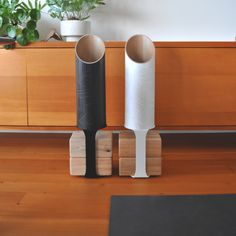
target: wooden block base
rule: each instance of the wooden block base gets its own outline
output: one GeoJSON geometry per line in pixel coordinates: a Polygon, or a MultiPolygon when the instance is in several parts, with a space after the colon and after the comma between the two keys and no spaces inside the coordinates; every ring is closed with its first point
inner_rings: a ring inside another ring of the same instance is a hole
{"type": "MultiPolygon", "coordinates": [[[[96,137],[96,149],[97,174],[101,176],[108,176],[112,175],[112,131],[98,131],[96,137]]],[[[85,141],[85,137],[83,131],[76,131],[78,132],[73,132],[73,133],[70,139],[70,174],[73,176],[83,176],[85,175],[86,165],[86,160],[85,141]]]]}
{"type": "MultiPolygon", "coordinates": [[[[86,159],[84,158],[70,158],[70,175],[75,176],[83,176],[85,175],[86,163],[86,159]]],[[[97,158],[96,162],[97,164],[97,174],[100,176],[111,176],[112,174],[112,158],[97,158]]]]}
{"type": "MultiPolygon", "coordinates": [[[[119,161],[119,175],[122,176],[130,176],[134,175],[135,169],[135,158],[120,158],[119,161]]],[[[161,158],[147,158],[147,174],[150,176],[160,176],[161,174],[161,158]]]]}
{"type": "MultiPolygon", "coordinates": [[[[96,137],[96,151],[97,157],[99,157],[106,158],[104,157],[111,158],[112,156],[112,131],[101,131],[101,130],[97,132],[96,137]]],[[[83,131],[77,131],[72,133],[72,135],[70,139],[70,157],[77,158],[85,158],[86,154],[85,149],[85,137],[83,131]]]]}
{"type": "MultiPolygon", "coordinates": [[[[133,131],[121,131],[119,135],[119,175],[122,176],[130,176],[134,175],[135,169],[135,160],[136,162],[135,155],[136,157],[135,148],[135,136],[133,131]]],[[[146,151],[147,159],[146,163],[147,167],[147,174],[150,176],[157,176],[161,175],[162,166],[161,165],[161,148],[162,144],[161,142],[161,138],[157,130],[152,130],[148,132],[146,142],[146,151]]]]}
{"type": "MultiPolygon", "coordinates": [[[[121,157],[130,158],[128,157],[134,158],[135,156],[135,135],[133,131],[121,131],[119,135],[119,157],[121,157]]],[[[147,152],[147,156],[151,158],[152,157],[161,157],[161,145],[162,147],[161,138],[159,132],[156,130],[150,130],[147,135],[147,140],[146,144],[147,152]]]]}

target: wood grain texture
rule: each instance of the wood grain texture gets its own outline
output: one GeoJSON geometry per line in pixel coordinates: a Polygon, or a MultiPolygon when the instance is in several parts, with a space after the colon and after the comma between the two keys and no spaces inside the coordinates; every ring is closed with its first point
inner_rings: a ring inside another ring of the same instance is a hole
{"type": "MultiPolygon", "coordinates": [[[[236,98],[235,94],[236,82],[235,78],[236,70],[236,42],[155,42],[156,50],[156,118],[155,123],[158,128],[163,130],[168,129],[176,130],[181,129],[236,129],[236,98]]],[[[28,99],[29,108],[28,113],[30,126],[53,127],[75,127],[76,123],[74,49],[74,43],[65,43],[61,42],[51,43],[40,42],[24,47],[18,47],[13,51],[0,50],[6,56],[2,57],[7,64],[6,68],[12,68],[7,65],[17,59],[10,56],[19,52],[22,57],[19,63],[27,63],[28,99]]],[[[106,42],[106,91],[107,125],[111,127],[123,127],[124,121],[124,42],[106,42]]],[[[4,119],[1,125],[19,125],[26,126],[25,117],[25,110],[18,112],[19,107],[25,107],[24,102],[17,106],[11,99],[12,94],[7,94],[3,96],[10,98],[8,105],[3,109],[10,109],[0,119],[4,119]],[[11,116],[11,110],[15,115],[11,116]]],[[[20,84],[10,84],[2,91],[13,91],[17,87],[19,91],[23,91],[22,82],[20,84]]],[[[24,100],[25,91],[17,98],[17,103],[24,100]]],[[[25,80],[26,72],[22,71],[21,81],[25,80]]],[[[5,77],[1,76],[2,80],[6,81],[5,77]]],[[[15,72],[9,71],[10,75],[15,72]]]]}
{"type": "Polygon", "coordinates": [[[197,194],[225,194],[236,193],[236,134],[162,134],[163,146],[163,173],[161,177],[155,177],[143,180],[123,177],[118,177],[118,140],[116,135],[114,141],[114,176],[108,178],[88,179],[69,176],[69,144],[70,134],[7,134],[0,134],[0,231],[2,236],[23,236],[27,235],[42,236],[76,236],[80,235],[93,236],[108,236],[108,231],[110,204],[111,195],[174,195],[197,194]]]}
{"type": "MultiPolygon", "coordinates": [[[[97,157],[96,162],[97,167],[96,170],[97,175],[102,176],[111,176],[112,174],[112,158],[109,158],[97,157]]],[[[70,158],[70,175],[75,176],[84,176],[86,171],[86,162],[85,158],[70,158]]]]}
{"type": "MultiPolygon", "coordinates": [[[[125,157],[126,158],[135,158],[135,136],[134,132],[130,131],[121,131],[119,134],[119,157],[121,158],[125,157]]],[[[146,142],[146,154],[148,158],[156,158],[154,157],[160,158],[161,156],[161,147],[162,149],[161,138],[159,132],[156,130],[152,130],[148,132],[146,142]]]]}
{"type": "MultiPolygon", "coordinates": [[[[97,163],[96,173],[100,176],[110,176],[112,173],[112,131],[103,131],[101,130],[97,132],[96,137],[96,165],[97,163]]],[[[79,131],[77,132],[73,132],[69,142],[70,148],[70,174],[73,176],[84,176],[86,171],[86,155],[85,140],[85,136],[83,131],[79,131]]]]}
{"type": "MultiPolygon", "coordinates": [[[[112,158],[112,131],[98,131],[96,135],[96,152],[97,158],[112,158]]],[[[70,144],[70,158],[84,158],[86,157],[85,148],[85,136],[82,130],[77,132],[73,132],[70,141],[69,146],[70,144]]]]}
{"type": "Polygon", "coordinates": [[[27,93],[26,88],[27,90],[26,77],[26,66],[25,53],[21,51],[14,51],[0,50],[0,111],[0,125],[27,125],[27,93]]]}
{"type": "MultiPolygon", "coordinates": [[[[175,48],[156,48],[156,117],[155,122],[159,129],[195,129],[207,127],[225,127],[230,126],[234,129],[236,122],[236,97],[234,92],[236,88],[236,81],[235,77],[236,71],[236,48],[192,47],[188,48],[184,47],[177,47],[175,48]]],[[[116,126],[114,125],[122,126],[124,122],[124,72],[121,68],[123,67],[123,50],[119,49],[113,49],[114,51],[110,51],[110,55],[109,61],[116,60],[116,65],[107,63],[107,82],[110,92],[107,93],[107,99],[108,125],[116,126]]]]}
{"type": "Polygon", "coordinates": [[[106,100],[107,122],[107,126],[123,126],[124,124],[125,99],[125,65],[124,61],[125,55],[125,48],[110,48],[106,50],[106,100]]]}
{"type": "Polygon", "coordinates": [[[171,48],[167,49],[158,49],[158,58],[156,68],[157,85],[156,86],[156,107],[157,113],[156,120],[156,124],[160,126],[196,126],[207,125],[219,126],[236,125],[236,66],[236,49],[232,48],[171,48]]]}
{"type": "MultiPolygon", "coordinates": [[[[212,42],[206,41],[193,41],[189,42],[185,41],[181,42],[177,41],[177,42],[173,41],[169,42],[157,41],[159,42],[154,42],[155,47],[160,48],[184,47],[195,47],[193,48],[200,47],[200,48],[209,47],[220,48],[225,47],[236,48],[236,42],[234,41],[228,42],[230,41],[220,41],[216,42],[216,41],[212,42]]],[[[75,42],[54,41],[47,42],[43,41],[32,43],[31,43],[26,46],[21,46],[18,44],[16,44],[16,48],[18,49],[22,49],[43,48],[74,48],[76,44],[75,42]]],[[[109,47],[113,48],[115,47],[118,48],[124,48],[126,42],[122,41],[105,41],[105,45],[108,49],[109,47]]]]}
{"type": "Polygon", "coordinates": [[[73,49],[45,49],[41,50],[33,49],[29,49],[27,52],[27,65],[28,87],[28,107],[29,125],[50,126],[76,126],[76,106],[75,77],[75,57],[73,49]]]}
{"type": "MultiPolygon", "coordinates": [[[[135,158],[133,158],[127,157],[129,158],[121,157],[123,158],[119,158],[119,175],[122,176],[133,176],[135,172],[135,158]]],[[[146,163],[147,175],[150,176],[157,176],[161,175],[162,165],[162,158],[160,157],[158,158],[148,158],[146,159],[146,163]]]]}

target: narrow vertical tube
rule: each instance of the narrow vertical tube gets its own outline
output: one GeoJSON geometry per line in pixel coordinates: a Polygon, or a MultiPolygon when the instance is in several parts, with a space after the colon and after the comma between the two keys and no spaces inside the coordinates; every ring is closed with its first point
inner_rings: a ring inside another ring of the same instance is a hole
{"type": "Polygon", "coordinates": [[[133,176],[131,177],[136,178],[146,178],[148,177],[146,169],[146,138],[148,130],[138,130],[134,131],[136,139],[136,157],[135,168],[135,172],[133,176]]]}
{"type": "Polygon", "coordinates": [[[97,176],[96,171],[96,150],[95,139],[96,131],[105,127],[106,127],[106,118],[105,95],[105,46],[102,40],[98,37],[94,35],[84,35],[78,42],[76,46],[76,84],[77,106],[77,126],[84,131],[85,135],[86,145],[86,173],[85,177],[89,178],[93,178],[97,176]]]}
{"type": "Polygon", "coordinates": [[[125,56],[125,127],[134,131],[136,138],[136,156],[135,173],[133,177],[140,178],[144,178],[148,177],[146,170],[146,137],[148,130],[155,127],[155,48],[152,41],[147,37],[143,35],[135,35],[129,39],[126,45],[125,56]]]}
{"type": "Polygon", "coordinates": [[[93,178],[97,177],[96,170],[96,132],[98,131],[94,130],[83,130],[85,135],[86,151],[86,166],[85,177],[89,178],[93,178]]]}

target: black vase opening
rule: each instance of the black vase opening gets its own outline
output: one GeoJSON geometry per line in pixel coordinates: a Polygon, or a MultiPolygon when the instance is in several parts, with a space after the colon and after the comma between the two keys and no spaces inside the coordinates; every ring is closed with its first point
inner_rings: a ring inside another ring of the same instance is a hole
{"type": "Polygon", "coordinates": [[[89,178],[93,178],[97,177],[96,168],[96,133],[98,130],[106,127],[106,108],[105,85],[105,47],[104,43],[98,36],[92,35],[84,35],[78,42],[75,49],[76,53],[76,80],[77,114],[77,126],[84,131],[86,144],[86,168],[85,177],[89,178]]]}

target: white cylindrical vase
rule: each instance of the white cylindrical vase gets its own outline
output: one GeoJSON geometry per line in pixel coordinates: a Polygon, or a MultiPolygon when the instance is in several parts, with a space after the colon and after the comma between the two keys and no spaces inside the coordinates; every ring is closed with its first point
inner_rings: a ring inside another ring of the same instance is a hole
{"type": "Polygon", "coordinates": [[[134,131],[136,139],[136,161],[134,178],[143,178],[148,177],[146,170],[146,137],[148,130],[155,127],[155,48],[153,43],[146,35],[135,35],[128,40],[125,50],[125,123],[125,127],[134,131]]]}
{"type": "Polygon", "coordinates": [[[90,34],[91,30],[91,22],[89,21],[71,20],[64,20],[60,22],[60,26],[61,36],[65,38],[66,41],[71,42],[75,42],[77,41],[84,35],[90,34]]]}

